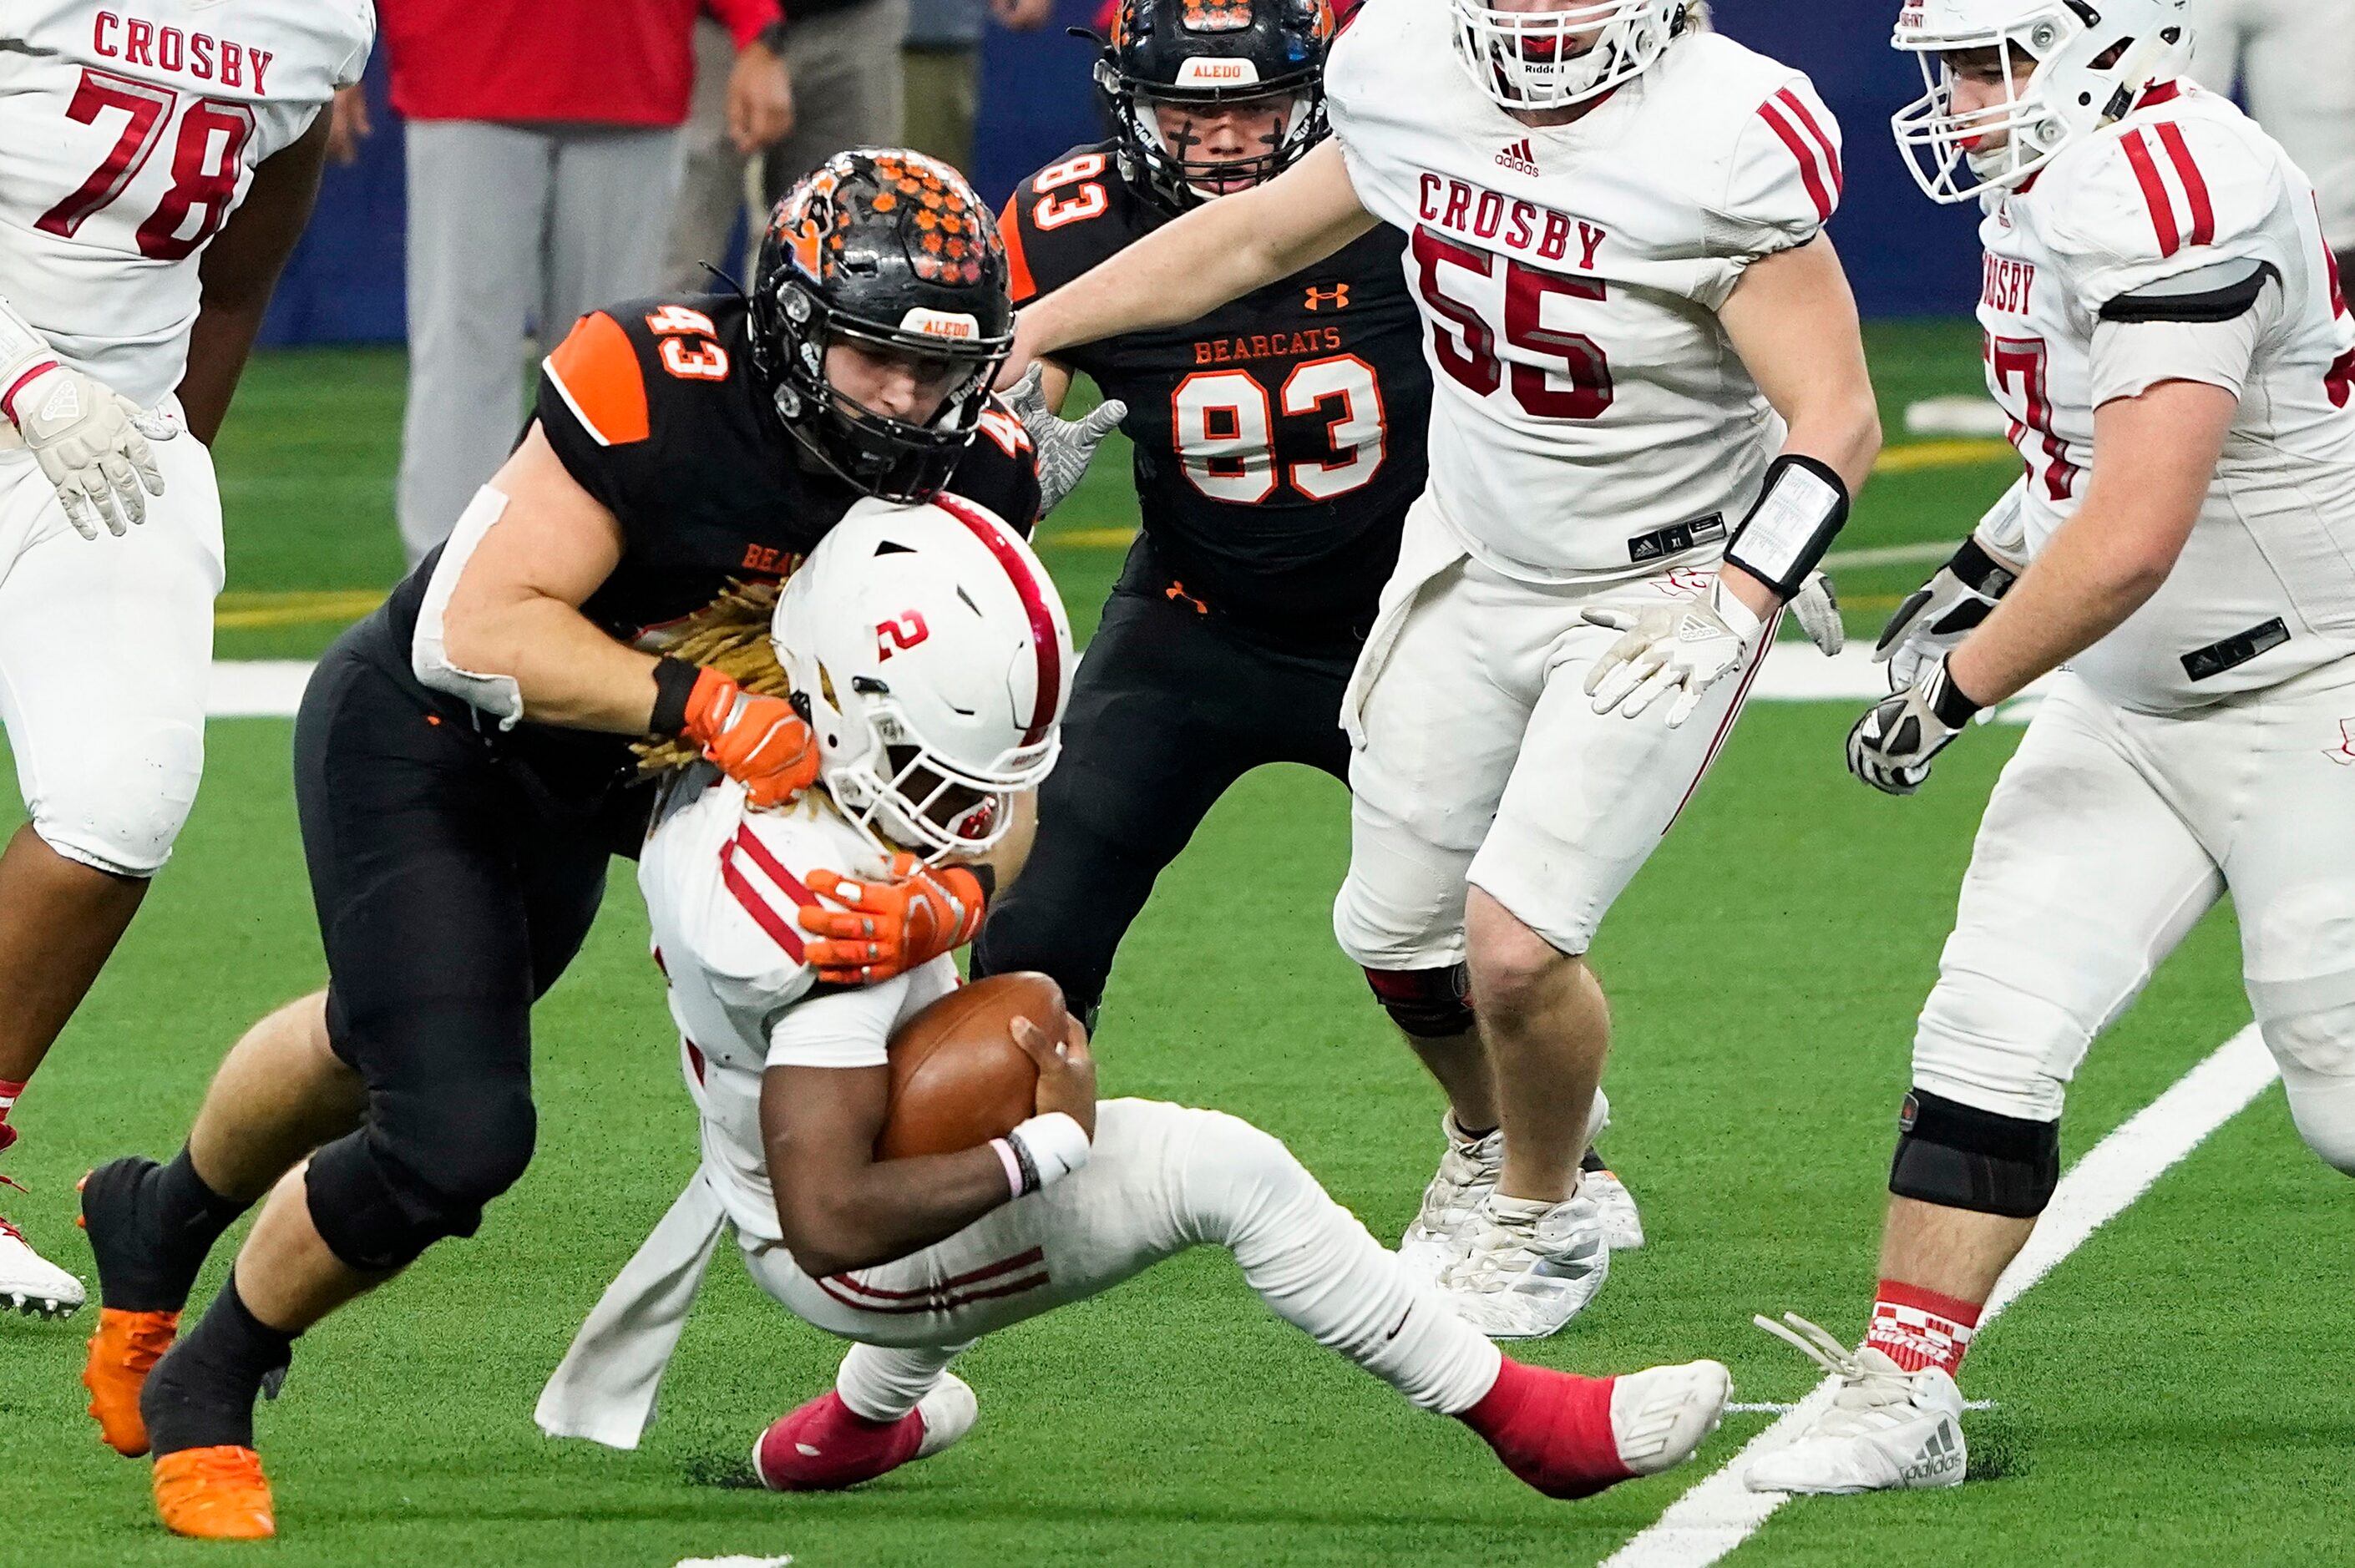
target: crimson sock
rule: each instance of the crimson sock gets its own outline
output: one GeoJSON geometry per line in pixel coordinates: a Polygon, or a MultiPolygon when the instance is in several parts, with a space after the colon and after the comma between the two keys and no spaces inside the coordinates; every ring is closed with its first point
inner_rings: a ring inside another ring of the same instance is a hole
{"type": "Polygon", "coordinates": [[[1865,1344],[1888,1355],[1901,1369],[1912,1372],[1934,1366],[1956,1376],[1983,1310],[1981,1305],[1886,1278],[1880,1280],[1865,1344]]]}
{"type": "Polygon", "coordinates": [[[1633,1474],[1620,1459],[1611,1421],[1612,1379],[1585,1378],[1504,1359],[1492,1390],[1457,1417],[1488,1443],[1515,1475],[1548,1496],[1568,1499],[1593,1495],[1633,1474]]]}
{"type": "Polygon", "coordinates": [[[0,1080],[0,1151],[4,1151],[10,1147],[18,1136],[16,1128],[9,1124],[8,1118],[13,1106],[27,1086],[25,1082],[0,1080]]]}

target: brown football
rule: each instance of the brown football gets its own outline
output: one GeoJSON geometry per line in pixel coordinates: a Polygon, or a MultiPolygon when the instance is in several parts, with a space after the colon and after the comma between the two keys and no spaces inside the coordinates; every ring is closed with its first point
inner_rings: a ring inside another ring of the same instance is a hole
{"type": "Polygon", "coordinates": [[[926,1008],[898,1031],[889,1044],[890,1083],[886,1121],[876,1146],[877,1158],[888,1160],[959,1151],[978,1147],[1010,1131],[1035,1112],[1037,1066],[1011,1037],[1013,1019],[1027,1016],[1052,1040],[1061,1038],[1066,1023],[1065,1001],[1058,983],[1040,972],[1017,972],[995,976],[964,986],[926,1008]]]}

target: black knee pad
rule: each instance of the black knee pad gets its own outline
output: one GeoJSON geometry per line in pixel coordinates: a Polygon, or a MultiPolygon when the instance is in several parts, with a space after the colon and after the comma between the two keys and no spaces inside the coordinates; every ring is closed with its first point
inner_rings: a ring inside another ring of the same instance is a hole
{"type": "Polygon", "coordinates": [[[469,1099],[461,1091],[443,1103],[451,1114],[419,1118],[372,1118],[363,1128],[322,1148],[312,1159],[305,1182],[309,1212],[323,1240],[338,1259],[356,1270],[378,1274],[403,1267],[440,1239],[474,1234],[485,1205],[508,1190],[527,1170],[536,1143],[536,1112],[527,1094],[503,1092],[469,1099]]]}
{"type": "Polygon", "coordinates": [[[1468,968],[1461,962],[1449,968],[1391,972],[1367,968],[1363,971],[1379,1002],[1402,1032],[1418,1040],[1457,1036],[1475,1028],[1475,1015],[1468,1002],[1468,968]]]}
{"type": "Polygon", "coordinates": [[[1900,1114],[1900,1138],[1889,1181],[1893,1195],[1944,1206],[2019,1219],[2033,1219],[2044,1212],[2058,1184],[2060,1161],[2058,1124],[2011,1118],[1983,1110],[1916,1088],[1907,1095],[1900,1114]]]}

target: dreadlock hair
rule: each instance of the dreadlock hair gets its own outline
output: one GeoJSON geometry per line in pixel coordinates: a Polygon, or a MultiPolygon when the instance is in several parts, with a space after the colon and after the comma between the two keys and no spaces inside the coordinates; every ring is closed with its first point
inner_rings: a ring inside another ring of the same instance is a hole
{"type": "MultiPolygon", "coordinates": [[[[681,622],[666,655],[698,666],[716,669],[751,695],[790,696],[790,681],[777,660],[770,637],[771,620],[781,590],[778,583],[747,584],[732,578],[710,605],[681,622]]],[[[693,742],[677,736],[645,740],[633,745],[640,775],[657,775],[688,768],[701,759],[700,750],[693,742]]]]}

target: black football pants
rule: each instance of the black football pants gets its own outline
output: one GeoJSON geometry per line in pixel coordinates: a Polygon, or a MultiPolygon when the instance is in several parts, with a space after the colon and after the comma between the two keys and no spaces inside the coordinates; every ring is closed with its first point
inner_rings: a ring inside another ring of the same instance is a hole
{"type": "Polygon", "coordinates": [[[1263,644],[1189,603],[1125,581],[1111,599],[1080,667],[1064,725],[1062,756],[1040,790],[1039,831],[1027,866],[1004,895],[993,903],[971,958],[975,975],[1039,969],[1059,981],[1074,1014],[1093,1021],[1120,941],[1145,903],[1159,873],[1177,857],[1216,801],[1244,773],[1265,763],[1290,761],[1317,768],[1346,783],[1350,752],[1338,715],[1357,650],[1345,641],[1305,652],[1263,644]]]}
{"type": "Polygon", "coordinates": [[[435,705],[368,640],[390,641],[373,619],[350,630],[319,664],[299,708],[294,742],[297,797],[304,849],[329,969],[328,1028],[333,1049],[366,1080],[368,1105],[360,1128],[318,1150],[307,1173],[308,1207],[324,1241],[346,1265],[369,1273],[400,1267],[442,1236],[473,1234],[484,1206],[517,1181],[533,1154],[537,1118],[530,1093],[530,1009],[578,952],[601,903],[611,841],[543,810],[459,708],[435,705]]]}

